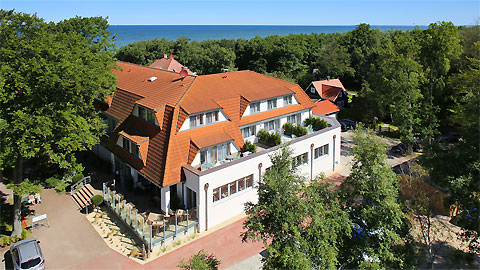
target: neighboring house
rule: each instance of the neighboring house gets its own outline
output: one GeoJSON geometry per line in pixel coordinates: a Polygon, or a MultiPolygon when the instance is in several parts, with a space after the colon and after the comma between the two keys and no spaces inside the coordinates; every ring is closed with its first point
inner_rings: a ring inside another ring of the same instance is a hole
{"type": "Polygon", "coordinates": [[[310,84],[305,90],[305,91],[310,98],[313,99],[329,100],[333,102],[342,109],[348,102],[348,94],[344,87],[339,79],[326,79],[328,80],[315,81],[310,84]]]}
{"type": "Polygon", "coordinates": [[[316,116],[327,116],[337,118],[337,115],[341,108],[333,103],[332,101],[328,100],[318,100],[314,103],[315,105],[316,106],[312,109],[312,113],[316,116]]]}
{"type": "Polygon", "coordinates": [[[186,70],[188,75],[196,75],[186,67],[185,67],[176,60],[175,61],[174,56],[173,54],[168,57],[167,57],[166,53],[165,55],[164,53],[163,58],[159,59],[152,63],[149,67],[150,67],[163,70],[172,71],[178,73],[182,70],[186,70]]]}
{"type": "MultiPolygon", "coordinates": [[[[301,123],[312,114],[313,103],[298,85],[251,71],[239,71],[199,76],[187,76],[183,78],[177,73],[118,61],[119,69],[114,71],[118,78],[117,89],[103,114],[108,125],[108,142],[94,147],[94,151],[101,157],[111,162],[121,178],[132,177],[135,184],[153,183],[163,211],[168,212],[173,196],[177,196],[184,207],[188,209],[197,208],[200,232],[243,213],[246,201],[256,202],[258,198],[255,187],[263,173],[271,166],[270,155],[282,146],[267,147],[259,145],[258,152],[240,157],[240,151],[246,140],[257,143],[256,135],[259,130],[280,131],[285,122],[301,123]]],[[[327,128],[296,138],[282,136],[282,141],[290,143],[295,162],[301,174],[310,179],[322,173],[334,170],[338,167],[340,159],[340,126],[336,120],[326,117],[329,124],[327,128]]]]}

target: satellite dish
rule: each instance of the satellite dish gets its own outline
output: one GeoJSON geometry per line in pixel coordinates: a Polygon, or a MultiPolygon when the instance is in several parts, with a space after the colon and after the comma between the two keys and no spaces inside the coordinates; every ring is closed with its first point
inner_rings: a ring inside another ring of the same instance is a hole
{"type": "Polygon", "coordinates": [[[186,77],[188,74],[187,70],[184,69],[179,72],[181,73],[179,73],[182,78],[186,77]]]}
{"type": "Polygon", "coordinates": [[[174,59],[174,55],[172,54],[170,54],[169,58],[172,59],[174,59]]]}

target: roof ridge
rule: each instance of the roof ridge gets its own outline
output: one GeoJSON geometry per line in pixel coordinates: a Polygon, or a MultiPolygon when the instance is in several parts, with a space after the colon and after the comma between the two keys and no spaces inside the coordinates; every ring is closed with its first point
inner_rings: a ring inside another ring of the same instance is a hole
{"type": "MultiPolygon", "coordinates": [[[[187,87],[184,92],[180,97],[176,103],[173,107],[175,108],[181,101],[186,94],[187,92],[191,87],[195,81],[197,77],[198,76],[192,76],[194,77],[190,84],[187,87]]],[[[186,111],[188,110],[183,109],[186,111]]]]}
{"type": "Polygon", "coordinates": [[[232,73],[245,72],[252,72],[256,73],[256,72],[248,70],[237,70],[235,71],[223,72],[208,74],[200,75],[196,77],[204,77],[217,75],[226,74],[232,73]]]}
{"type": "MultiPolygon", "coordinates": [[[[257,72],[248,70],[249,71],[254,73],[259,74],[266,77],[271,78],[282,81],[283,82],[289,83],[290,84],[294,86],[297,86],[301,88],[298,84],[291,82],[278,78],[272,76],[257,72]]],[[[303,89],[302,90],[303,92],[303,89]]]]}
{"type": "MultiPolygon", "coordinates": [[[[136,66],[153,70],[158,71],[166,72],[176,74],[178,75],[180,73],[168,70],[161,69],[147,66],[134,63],[127,62],[123,61],[117,60],[117,62],[121,62],[122,63],[131,65],[136,66]]],[[[197,76],[187,74],[187,76],[191,77],[195,77],[197,76]]]]}

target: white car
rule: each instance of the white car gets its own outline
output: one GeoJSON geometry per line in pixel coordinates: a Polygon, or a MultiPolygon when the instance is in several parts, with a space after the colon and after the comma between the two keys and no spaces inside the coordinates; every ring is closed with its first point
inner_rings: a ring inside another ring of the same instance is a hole
{"type": "Polygon", "coordinates": [[[10,251],[13,263],[14,269],[19,270],[27,269],[34,270],[45,270],[45,260],[39,245],[40,242],[34,238],[30,238],[15,243],[10,247],[10,251]]]}

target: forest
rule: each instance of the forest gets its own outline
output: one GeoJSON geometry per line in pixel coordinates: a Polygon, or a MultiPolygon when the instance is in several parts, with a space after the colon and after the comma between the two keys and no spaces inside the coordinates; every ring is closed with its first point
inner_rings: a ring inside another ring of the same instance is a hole
{"type": "Polygon", "coordinates": [[[311,81],[328,78],[339,78],[350,93],[356,94],[355,110],[347,116],[368,123],[376,117],[382,121],[393,122],[401,128],[405,140],[412,140],[413,134],[420,133],[433,136],[438,127],[448,128],[452,126],[451,113],[460,96],[455,80],[462,72],[470,69],[472,59],[479,59],[479,50],[480,26],[458,27],[449,22],[431,23],[427,29],[417,28],[411,31],[389,31],[383,32],[378,29],[373,29],[367,24],[360,24],[354,30],[341,34],[304,34],[281,36],[256,37],[249,40],[244,39],[193,41],[183,37],[176,40],[157,39],[132,43],[117,50],[116,56],[118,60],[144,65],[148,65],[165,54],[174,54],[177,60],[199,75],[217,73],[227,69],[231,71],[247,69],[297,83],[304,89],[311,81]]]}
{"type": "MultiPolygon", "coordinates": [[[[457,27],[451,22],[431,23],[426,29],[417,28],[410,31],[382,31],[372,28],[367,24],[360,24],[352,31],[341,34],[306,34],[282,36],[256,37],[251,39],[192,41],[183,37],[173,41],[163,39],[135,42],[117,50],[116,59],[139,64],[148,65],[165,54],[174,54],[177,60],[199,75],[247,69],[297,83],[305,89],[311,81],[329,78],[339,78],[353,98],[347,107],[340,112],[340,118],[352,118],[373,129],[380,122],[390,123],[398,128],[397,136],[411,148],[413,143],[421,143],[424,151],[418,162],[425,171],[422,177],[424,181],[449,195],[446,207],[454,205],[463,212],[463,217],[470,217],[460,237],[467,242],[470,252],[478,255],[480,251],[479,237],[480,171],[480,26],[457,27]]],[[[372,148],[376,143],[369,143],[372,148]]]]}

